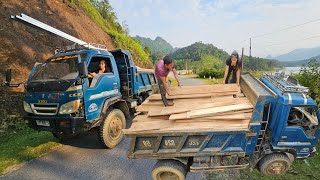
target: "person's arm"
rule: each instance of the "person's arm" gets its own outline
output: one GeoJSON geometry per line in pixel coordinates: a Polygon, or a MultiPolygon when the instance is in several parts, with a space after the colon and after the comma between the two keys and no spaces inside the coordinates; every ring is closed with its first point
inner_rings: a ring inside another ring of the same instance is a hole
{"type": "Polygon", "coordinates": [[[239,67],[236,73],[237,83],[238,87],[240,84],[240,82],[241,70],[239,67]]]}
{"type": "Polygon", "coordinates": [[[97,74],[94,72],[90,72],[92,73],[88,73],[88,77],[91,78],[92,78],[97,74]]]}
{"type": "Polygon", "coordinates": [[[223,83],[224,85],[228,74],[229,68],[229,66],[227,65],[225,66],[225,70],[223,83]]]}
{"type": "Polygon", "coordinates": [[[167,94],[170,95],[170,94],[169,90],[167,86],[166,79],[165,77],[160,77],[160,79],[167,94]]]}
{"type": "Polygon", "coordinates": [[[178,84],[178,86],[182,87],[181,86],[181,83],[179,79],[178,74],[175,68],[173,68],[172,71],[174,75],[176,80],[177,80],[178,84]]]}

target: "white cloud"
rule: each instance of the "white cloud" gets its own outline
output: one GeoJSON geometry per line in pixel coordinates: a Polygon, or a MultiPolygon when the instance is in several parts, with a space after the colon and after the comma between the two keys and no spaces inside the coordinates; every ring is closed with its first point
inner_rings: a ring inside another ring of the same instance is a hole
{"type": "Polygon", "coordinates": [[[161,36],[174,46],[181,47],[189,45],[197,41],[202,41],[207,43],[211,43],[220,48],[226,49],[229,53],[234,49],[240,50],[244,46],[247,50],[249,45],[248,38],[261,34],[276,32],[274,34],[258,38],[252,39],[252,51],[254,56],[265,56],[269,54],[275,55],[288,52],[296,48],[307,47],[320,46],[319,39],[310,39],[302,41],[297,40],[320,35],[320,21],[312,23],[286,31],[278,32],[277,31],[284,28],[319,18],[319,14],[317,9],[320,4],[319,0],[287,0],[277,1],[257,0],[253,1],[237,0],[176,0],[172,1],[154,0],[109,0],[117,14],[120,22],[125,20],[129,26],[131,36],[138,35],[153,38],[157,36],[161,36]],[[280,44],[286,41],[291,43],[280,44]]]}

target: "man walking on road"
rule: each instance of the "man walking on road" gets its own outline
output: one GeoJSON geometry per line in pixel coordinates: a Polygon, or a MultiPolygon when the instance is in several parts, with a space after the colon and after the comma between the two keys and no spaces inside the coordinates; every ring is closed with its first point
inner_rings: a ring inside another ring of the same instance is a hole
{"type": "Polygon", "coordinates": [[[174,103],[169,103],[166,98],[166,94],[171,95],[169,89],[166,79],[170,71],[172,71],[178,83],[178,86],[181,86],[180,79],[179,81],[178,75],[176,71],[175,66],[172,59],[167,55],[163,58],[163,59],[158,61],[155,66],[155,73],[158,83],[161,95],[162,100],[165,106],[172,106],[173,104],[174,103]]]}

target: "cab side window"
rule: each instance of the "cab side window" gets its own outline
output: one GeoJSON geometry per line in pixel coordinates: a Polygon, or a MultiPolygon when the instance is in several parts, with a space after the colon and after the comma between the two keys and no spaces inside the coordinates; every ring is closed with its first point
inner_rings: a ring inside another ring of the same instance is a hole
{"type": "Polygon", "coordinates": [[[92,58],[88,67],[88,71],[89,73],[94,72],[99,72],[100,68],[101,70],[100,64],[103,63],[101,64],[105,63],[105,71],[101,73],[113,73],[113,68],[112,70],[111,62],[109,58],[97,57],[92,57],[92,58]]]}
{"type": "Polygon", "coordinates": [[[88,67],[88,72],[89,72],[88,76],[89,82],[89,87],[91,88],[96,86],[100,79],[104,74],[113,74],[113,70],[111,65],[111,61],[109,58],[101,57],[92,57],[92,58],[88,67]]]}

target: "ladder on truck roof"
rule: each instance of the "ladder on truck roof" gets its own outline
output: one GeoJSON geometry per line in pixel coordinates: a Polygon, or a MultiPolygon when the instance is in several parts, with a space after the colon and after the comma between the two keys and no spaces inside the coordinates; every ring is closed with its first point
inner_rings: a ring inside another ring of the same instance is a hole
{"type": "Polygon", "coordinates": [[[70,35],[64,32],[50,26],[33,18],[22,13],[23,14],[19,15],[11,16],[11,18],[28,26],[33,27],[40,30],[50,33],[68,40],[85,48],[99,50],[103,50],[107,51],[107,49],[105,45],[102,45],[94,43],[88,43],[70,35]]]}
{"type": "Polygon", "coordinates": [[[279,75],[272,75],[265,73],[264,73],[262,77],[268,80],[276,87],[284,93],[308,93],[309,89],[307,87],[301,86],[298,84],[298,80],[290,76],[289,76],[287,80],[285,81],[287,85],[286,85],[280,82],[283,81],[283,77],[279,75]]]}

